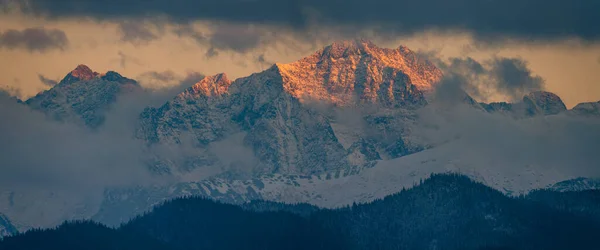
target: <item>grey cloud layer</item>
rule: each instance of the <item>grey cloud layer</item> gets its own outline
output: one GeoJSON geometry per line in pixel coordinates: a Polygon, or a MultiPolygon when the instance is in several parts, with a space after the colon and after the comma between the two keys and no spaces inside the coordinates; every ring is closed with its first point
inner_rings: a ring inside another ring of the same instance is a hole
{"type": "Polygon", "coordinates": [[[114,0],[29,0],[29,12],[49,14],[54,17],[87,16],[101,19],[124,18],[143,18],[155,15],[163,15],[177,22],[185,23],[195,20],[208,20],[275,24],[300,29],[316,24],[320,25],[366,27],[378,27],[401,34],[409,34],[431,28],[442,29],[464,29],[472,32],[481,39],[491,41],[496,38],[506,36],[524,39],[561,39],[567,37],[577,37],[588,41],[600,39],[600,15],[596,14],[600,6],[600,1],[588,0],[574,0],[570,1],[556,0],[487,0],[460,0],[456,1],[438,0],[424,0],[420,1],[408,0],[294,0],[290,1],[272,0],[209,0],[205,1],[181,0],[176,2],[165,0],[151,1],[131,0],[126,2],[114,0]]]}
{"type": "Polygon", "coordinates": [[[36,27],[34,28],[29,28],[22,30],[9,29],[1,32],[0,35],[0,47],[11,49],[25,49],[34,52],[43,52],[49,50],[57,49],[62,50],[67,48],[69,44],[69,41],[64,31],[56,29],[46,29],[42,27],[36,27]]]}
{"type": "MultiPolygon", "coordinates": [[[[15,188],[35,189],[41,188],[101,190],[108,186],[133,185],[166,180],[150,175],[143,159],[148,153],[141,142],[133,138],[132,134],[139,114],[148,106],[160,105],[202,78],[202,74],[191,72],[185,77],[177,77],[171,72],[148,72],[146,78],[153,78],[159,81],[174,81],[178,83],[162,89],[147,89],[143,92],[119,96],[106,115],[106,121],[100,129],[94,131],[72,124],[53,121],[40,112],[32,110],[5,91],[0,90],[0,116],[9,118],[0,123],[0,181],[0,190],[8,190],[15,188]]],[[[56,82],[39,74],[40,80],[52,84],[56,82]]]]}
{"type": "Polygon", "coordinates": [[[206,52],[206,56],[210,58],[218,55],[220,51],[232,51],[240,53],[245,53],[270,42],[274,41],[273,35],[273,31],[246,24],[215,23],[210,26],[212,33],[208,35],[196,30],[190,25],[181,25],[174,29],[173,32],[180,37],[187,37],[192,39],[199,44],[208,46],[209,50],[206,52]]]}
{"type": "MultiPolygon", "coordinates": [[[[545,81],[540,77],[533,74],[526,61],[520,58],[514,58],[496,57],[486,61],[481,62],[469,57],[461,58],[450,58],[449,62],[445,62],[437,58],[429,56],[431,60],[436,61],[438,66],[444,71],[444,77],[442,80],[442,87],[451,86],[455,86],[465,91],[479,101],[489,101],[488,99],[498,95],[505,97],[512,101],[518,100],[531,91],[545,90],[545,81]]],[[[445,91],[453,94],[452,88],[445,91]]]]}
{"type": "Polygon", "coordinates": [[[30,110],[26,105],[18,104],[6,94],[0,93],[1,108],[0,113],[4,117],[11,117],[0,123],[0,137],[3,141],[0,155],[2,170],[0,177],[0,188],[5,189],[12,187],[55,187],[68,188],[74,186],[81,187],[96,186],[110,184],[123,184],[137,180],[143,179],[144,169],[137,159],[141,153],[134,141],[125,136],[105,133],[93,134],[81,128],[72,125],[49,121],[40,113],[30,110]]]}
{"type": "Polygon", "coordinates": [[[119,23],[119,29],[121,33],[121,40],[126,42],[139,43],[143,43],[151,41],[157,39],[158,35],[152,30],[143,23],[128,21],[124,21],[119,23]]]}

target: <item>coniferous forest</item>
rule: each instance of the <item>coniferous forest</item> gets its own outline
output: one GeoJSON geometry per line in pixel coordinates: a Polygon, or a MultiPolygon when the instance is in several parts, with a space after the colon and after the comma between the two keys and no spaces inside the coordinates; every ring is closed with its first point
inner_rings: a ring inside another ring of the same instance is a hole
{"type": "Polygon", "coordinates": [[[0,243],[0,249],[178,249],[366,249],[600,249],[600,191],[562,192],[539,190],[520,197],[508,197],[498,191],[456,174],[433,175],[415,187],[367,204],[359,204],[337,209],[322,209],[304,204],[287,204],[257,201],[239,206],[221,203],[198,197],[188,197],[169,201],[117,228],[109,228],[97,223],[85,221],[67,222],[54,229],[37,229],[5,238],[0,243]]]}

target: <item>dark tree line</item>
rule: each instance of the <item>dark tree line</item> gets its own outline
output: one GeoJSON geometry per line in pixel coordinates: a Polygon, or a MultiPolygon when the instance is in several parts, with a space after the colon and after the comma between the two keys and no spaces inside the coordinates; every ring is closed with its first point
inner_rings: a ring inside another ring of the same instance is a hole
{"type": "Polygon", "coordinates": [[[214,249],[466,249],[478,250],[523,249],[600,249],[600,191],[567,192],[563,193],[544,190],[535,191],[528,195],[514,198],[508,197],[493,189],[460,175],[433,175],[418,186],[367,204],[356,204],[338,209],[321,209],[305,204],[289,204],[259,201],[237,206],[195,197],[180,198],[168,202],[116,229],[112,229],[93,222],[70,222],[53,229],[30,231],[0,241],[0,249],[171,249],[175,250],[214,249]]]}

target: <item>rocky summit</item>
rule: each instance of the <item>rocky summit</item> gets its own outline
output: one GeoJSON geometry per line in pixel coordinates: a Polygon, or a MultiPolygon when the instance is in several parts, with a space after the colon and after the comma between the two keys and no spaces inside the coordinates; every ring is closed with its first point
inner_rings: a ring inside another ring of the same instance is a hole
{"type": "Polygon", "coordinates": [[[420,104],[424,102],[422,91],[429,91],[440,80],[442,75],[441,71],[428,61],[419,59],[414,53],[406,47],[402,46],[397,49],[380,48],[368,41],[357,40],[353,41],[335,42],[310,56],[289,64],[276,64],[283,81],[285,91],[297,99],[309,101],[314,100],[324,101],[344,106],[356,103],[377,103],[386,107],[420,104]]]}

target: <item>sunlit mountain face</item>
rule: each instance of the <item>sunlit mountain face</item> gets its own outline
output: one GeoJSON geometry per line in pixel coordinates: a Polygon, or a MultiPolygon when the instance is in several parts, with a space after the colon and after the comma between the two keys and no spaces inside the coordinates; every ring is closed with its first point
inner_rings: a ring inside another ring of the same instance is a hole
{"type": "Polygon", "coordinates": [[[92,2],[3,1],[0,30],[0,118],[0,249],[536,249],[597,249],[596,235],[600,232],[600,101],[598,63],[600,30],[587,24],[599,18],[588,10],[600,8],[596,3],[511,3],[468,1],[455,3],[432,0],[419,3],[353,0],[343,4],[328,1],[288,3],[267,0],[211,3],[164,2],[111,4],[92,2]]]}

